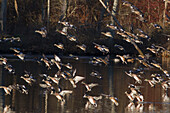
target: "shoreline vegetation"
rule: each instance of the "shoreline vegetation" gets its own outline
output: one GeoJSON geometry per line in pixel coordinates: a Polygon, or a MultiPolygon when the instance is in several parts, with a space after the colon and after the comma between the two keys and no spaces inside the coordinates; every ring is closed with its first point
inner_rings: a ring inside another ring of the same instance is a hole
{"type": "MultiPolygon", "coordinates": [[[[50,2],[50,12],[48,12],[48,5],[46,1],[38,0],[35,2],[28,0],[24,2],[21,0],[17,0],[17,2],[8,1],[7,5],[7,9],[6,28],[5,32],[0,34],[0,54],[13,54],[14,52],[9,48],[20,48],[23,53],[36,55],[37,54],[55,54],[67,56],[67,55],[71,54],[83,56],[91,56],[96,55],[104,56],[108,54],[114,56],[118,54],[123,55],[123,54],[138,55],[138,51],[134,45],[134,44],[138,46],[144,55],[149,52],[152,56],[156,55],[146,49],[153,45],[160,46],[164,48],[169,51],[170,47],[170,37],[169,16],[168,7],[164,6],[166,2],[155,0],[144,1],[136,0],[135,2],[132,0],[125,1],[121,0],[107,1],[102,4],[102,0],[96,0],[93,2],[89,1],[77,0],[64,0],[64,2],[52,0],[50,2]],[[109,53],[104,53],[96,49],[94,43],[105,46],[109,49],[109,53]],[[44,37],[38,32],[34,32],[37,30],[41,31],[43,27],[47,31],[44,37]],[[86,45],[86,51],[82,51],[77,45],[82,45],[82,44],[86,45]],[[61,49],[53,45],[56,44],[64,44],[64,49],[61,49]],[[108,31],[111,35],[111,37],[105,36],[108,31]],[[70,41],[73,36],[77,41],[70,41]],[[65,26],[62,22],[69,22],[65,26]],[[120,50],[120,46],[124,47],[124,50],[120,50]],[[144,34],[149,37],[142,38],[144,34]],[[66,35],[61,33],[61,32],[65,31],[66,35]],[[114,28],[107,27],[110,26],[114,26],[114,28]],[[131,39],[129,43],[127,39],[131,39]],[[127,35],[127,38],[122,36],[127,35]],[[63,29],[67,27],[66,31],[63,29]],[[162,26],[159,28],[157,25],[162,26]],[[138,37],[136,39],[133,37],[138,37]],[[131,40],[135,39],[135,41],[131,40]],[[72,26],[73,24],[74,28],[72,26]]],[[[158,56],[162,56],[163,53],[159,53],[158,56]]],[[[168,55],[164,55],[169,57],[169,52],[168,55]]]]}

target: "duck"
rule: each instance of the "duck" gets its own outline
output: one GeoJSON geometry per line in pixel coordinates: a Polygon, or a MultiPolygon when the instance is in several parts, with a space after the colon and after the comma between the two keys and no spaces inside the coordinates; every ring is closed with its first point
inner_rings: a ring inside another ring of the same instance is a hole
{"type": "Polygon", "coordinates": [[[138,102],[143,102],[144,100],[144,98],[142,94],[140,93],[139,93],[134,97],[136,98],[138,102]]]}
{"type": "Polygon", "coordinates": [[[144,81],[148,82],[151,86],[152,87],[154,87],[156,83],[154,80],[145,79],[144,81]]]}
{"type": "Polygon", "coordinates": [[[21,40],[21,38],[19,37],[10,37],[12,38],[11,42],[15,41],[20,42],[21,40]]]}
{"type": "Polygon", "coordinates": [[[151,64],[162,71],[168,78],[169,76],[168,71],[163,69],[158,63],[154,63],[152,62],[151,64]]]}
{"type": "Polygon", "coordinates": [[[58,74],[66,80],[68,80],[67,74],[64,72],[60,72],[62,73],[58,74]]]}
{"type": "Polygon", "coordinates": [[[103,63],[107,66],[109,64],[108,60],[109,62],[109,55],[107,56],[103,59],[104,58],[99,57],[95,58],[97,57],[93,57],[93,61],[97,61],[93,63],[99,64],[97,63],[103,63]]]}
{"type": "Polygon", "coordinates": [[[170,89],[170,80],[164,80],[161,84],[162,88],[166,91],[168,90],[169,87],[170,89]]]}
{"type": "Polygon", "coordinates": [[[116,57],[119,57],[122,61],[123,64],[127,64],[125,57],[120,55],[116,55],[116,57]]]}
{"type": "Polygon", "coordinates": [[[132,39],[132,41],[134,41],[135,43],[144,44],[142,43],[144,42],[139,39],[132,39]]]}
{"type": "Polygon", "coordinates": [[[69,54],[70,57],[76,60],[79,60],[79,57],[72,54],[69,54]]]}
{"type": "Polygon", "coordinates": [[[69,22],[63,22],[59,21],[57,22],[67,27],[71,26],[70,25],[69,22]]]}
{"type": "Polygon", "coordinates": [[[58,30],[55,31],[65,36],[69,36],[68,35],[67,31],[68,27],[65,27],[61,30],[56,29],[58,30]]]}
{"type": "Polygon", "coordinates": [[[119,105],[118,100],[117,98],[110,95],[102,94],[101,95],[106,97],[106,98],[110,100],[117,106],[119,105]]]}
{"type": "Polygon", "coordinates": [[[113,37],[111,33],[112,32],[102,32],[100,33],[110,38],[114,38],[113,37]]]}
{"type": "Polygon", "coordinates": [[[170,53],[170,51],[165,48],[164,47],[152,44],[157,50],[158,51],[163,52],[161,53],[165,52],[170,53]]]}
{"type": "Polygon", "coordinates": [[[28,94],[28,90],[25,86],[25,85],[16,84],[16,88],[19,92],[24,94],[28,94]]]}
{"type": "Polygon", "coordinates": [[[7,113],[10,112],[10,105],[5,105],[4,110],[3,108],[3,113],[7,113]]]}
{"type": "Polygon", "coordinates": [[[102,96],[101,95],[97,97],[98,96],[92,96],[85,94],[84,94],[83,98],[87,98],[90,103],[91,104],[95,107],[97,107],[97,102],[95,101],[102,99],[102,96]]]}
{"type": "Polygon", "coordinates": [[[55,77],[48,76],[48,78],[52,80],[52,81],[58,85],[59,85],[59,82],[61,78],[54,76],[55,77]]]}
{"type": "Polygon", "coordinates": [[[5,41],[10,41],[11,43],[15,41],[20,42],[21,41],[20,37],[13,37],[9,38],[3,37],[5,38],[0,39],[1,42],[2,40],[5,41]]]}
{"type": "Polygon", "coordinates": [[[130,6],[132,13],[134,13],[140,17],[144,17],[144,15],[136,6],[132,5],[130,6]]]}
{"type": "Polygon", "coordinates": [[[72,85],[74,89],[75,88],[78,86],[76,84],[80,81],[84,79],[85,79],[85,77],[79,76],[76,75],[76,68],[73,72],[72,77],[68,78],[68,79],[72,85]]]}
{"type": "Polygon", "coordinates": [[[132,91],[130,92],[134,95],[138,95],[137,94],[141,93],[139,89],[141,88],[138,86],[136,86],[132,84],[131,84],[127,87],[132,91]]]}
{"type": "Polygon", "coordinates": [[[137,33],[136,35],[142,38],[150,40],[149,36],[145,34],[141,34],[137,33]]]}
{"type": "Polygon", "coordinates": [[[13,84],[14,85],[4,86],[0,86],[0,88],[3,88],[5,92],[5,95],[11,95],[11,91],[14,89],[17,90],[22,93],[28,94],[28,91],[26,87],[24,86],[26,85],[13,84]]]}
{"type": "Polygon", "coordinates": [[[86,92],[92,91],[91,90],[92,88],[99,85],[98,83],[92,83],[88,84],[83,81],[81,82],[84,86],[85,84],[85,86],[87,90],[86,92]]]}
{"type": "Polygon", "coordinates": [[[154,104],[152,103],[151,103],[148,108],[149,109],[149,113],[150,112],[156,111],[156,108],[154,104]]]}
{"type": "Polygon", "coordinates": [[[148,39],[149,42],[150,38],[143,30],[142,30],[138,28],[136,29],[141,33],[137,33],[136,35],[143,38],[148,39]]]}
{"type": "Polygon", "coordinates": [[[76,30],[76,27],[72,24],[71,24],[68,22],[63,22],[59,21],[57,22],[65,26],[66,27],[71,28],[75,30],[76,30]]]}
{"type": "Polygon", "coordinates": [[[157,63],[151,62],[150,64],[161,70],[162,70],[162,67],[157,63]]]}
{"type": "Polygon", "coordinates": [[[3,67],[10,72],[10,73],[15,74],[15,70],[11,67],[13,66],[9,64],[7,64],[3,67]]]}
{"type": "Polygon", "coordinates": [[[162,95],[162,101],[165,102],[169,102],[170,101],[170,97],[169,97],[167,92],[163,92],[162,95]]]}
{"type": "Polygon", "coordinates": [[[163,73],[167,76],[165,77],[170,77],[170,73],[169,75],[168,72],[169,71],[162,69],[163,73]]]}
{"type": "Polygon", "coordinates": [[[145,19],[143,14],[141,14],[137,17],[135,18],[139,20],[139,21],[147,23],[148,21],[145,19]]]}
{"type": "Polygon", "coordinates": [[[138,77],[141,76],[133,73],[128,73],[125,71],[126,74],[131,77],[135,79],[137,83],[141,84],[142,82],[142,80],[138,77]]]}
{"type": "Polygon", "coordinates": [[[96,60],[98,58],[94,57],[88,62],[90,63],[96,66],[96,65],[100,65],[101,66],[102,65],[100,61],[96,60]]]}
{"type": "Polygon", "coordinates": [[[162,26],[158,24],[151,23],[152,26],[157,29],[163,30],[162,26]]]}
{"type": "Polygon", "coordinates": [[[57,43],[59,44],[54,44],[54,46],[62,50],[64,50],[64,45],[61,43],[57,43]]]}
{"type": "Polygon", "coordinates": [[[119,29],[117,26],[113,25],[111,25],[107,24],[106,27],[110,28],[110,29],[118,31],[119,29]]]}
{"type": "Polygon", "coordinates": [[[73,42],[77,42],[77,38],[76,37],[71,35],[67,35],[67,39],[68,39],[73,42]]]}
{"type": "Polygon", "coordinates": [[[127,36],[127,38],[124,38],[122,39],[129,43],[134,42],[134,41],[135,40],[131,39],[127,36]]]}
{"type": "Polygon", "coordinates": [[[109,97],[109,98],[117,107],[119,105],[118,100],[116,97],[109,97]]]}
{"type": "Polygon", "coordinates": [[[86,50],[86,45],[84,44],[80,45],[76,45],[76,46],[85,52],[86,50]]]}
{"type": "Polygon", "coordinates": [[[62,64],[62,65],[71,70],[73,69],[73,66],[69,63],[65,64],[62,64]]]}
{"type": "Polygon", "coordinates": [[[132,102],[134,101],[135,97],[132,93],[128,94],[130,93],[127,93],[127,90],[125,93],[129,100],[132,102]]]}
{"type": "Polygon", "coordinates": [[[143,112],[144,106],[142,103],[138,103],[136,107],[136,110],[139,112],[143,112]]]}
{"type": "Polygon", "coordinates": [[[87,101],[85,105],[85,110],[88,110],[89,108],[92,109],[93,108],[94,110],[95,106],[93,105],[88,101],[87,101]]]}
{"type": "Polygon", "coordinates": [[[5,93],[5,95],[11,95],[11,92],[13,88],[14,90],[14,85],[10,85],[8,86],[0,86],[0,88],[4,89],[5,93]]]}
{"type": "Polygon", "coordinates": [[[125,35],[126,34],[135,40],[136,40],[140,39],[134,34],[130,32],[124,31],[125,35]]]}
{"type": "Polygon", "coordinates": [[[94,48],[98,49],[100,51],[104,54],[110,53],[109,52],[109,51],[108,47],[104,46],[105,45],[100,45],[96,43],[93,42],[94,46],[95,44],[94,48]]]}
{"type": "Polygon", "coordinates": [[[122,51],[125,51],[124,47],[120,45],[116,44],[113,46],[115,47],[122,51]]]}
{"type": "Polygon", "coordinates": [[[74,92],[71,90],[63,90],[59,92],[51,92],[51,95],[53,95],[59,100],[63,102],[65,102],[64,96],[67,94],[70,94],[74,92]]]}
{"type": "Polygon", "coordinates": [[[73,87],[74,88],[78,87],[77,86],[76,84],[80,81],[84,79],[85,79],[85,77],[79,76],[75,76],[67,79],[69,80],[73,87]]]}
{"type": "Polygon", "coordinates": [[[1,56],[0,60],[0,64],[6,65],[7,63],[7,58],[5,58],[1,56]]]}
{"type": "Polygon", "coordinates": [[[143,86],[137,86],[133,84],[129,84],[128,87],[129,88],[133,88],[137,90],[138,90],[143,86]]]}
{"type": "Polygon", "coordinates": [[[135,110],[135,106],[134,102],[130,102],[127,106],[126,109],[127,107],[128,111],[134,111],[135,110]]]}
{"type": "Polygon", "coordinates": [[[26,77],[22,76],[19,78],[21,78],[27,82],[31,87],[32,85],[32,83],[37,81],[35,79],[34,80],[32,76],[26,77]]]}
{"type": "Polygon", "coordinates": [[[54,60],[56,59],[51,59],[52,66],[54,63],[60,71],[62,69],[61,65],[62,67],[62,63],[59,63],[61,62],[54,60]]]}
{"type": "Polygon", "coordinates": [[[104,51],[106,54],[110,52],[109,48],[104,45],[102,45],[102,47],[104,50],[104,51]]]}
{"type": "Polygon", "coordinates": [[[45,64],[47,68],[48,66],[48,70],[52,68],[51,67],[49,60],[48,62],[48,59],[44,58],[41,58],[41,62],[42,60],[45,64]]]}
{"type": "Polygon", "coordinates": [[[92,71],[90,74],[90,75],[100,79],[102,79],[102,75],[97,71],[92,71]]]}
{"type": "Polygon", "coordinates": [[[16,54],[18,53],[14,54],[16,56],[23,61],[24,61],[25,57],[25,53],[24,55],[21,51],[20,53],[16,54]]]}
{"type": "Polygon", "coordinates": [[[133,58],[129,58],[131,57],[127,58],[127,60],[126,61],[130,63],[134,63],[135,59],[133,58]]]}
{"type": "Polygon", "coordinates": [[[154,78],[151,79],[155,81],[155,83],[161,83],[163,80],[160,74],[153,74],[150,76],[154,78]]]}
{"type": "Polygon", "coordinates": [[[136,58],[137,62],[138,60],[139,62],[140,63],[144,66],[148,68],[152,68],[152,66],[146,61],[142,59],[138,58],[136,58]]]}
{"type": "Polygon", "coordinates": [[[131,3],[127,1],[123,0],[122,3],[123,1],[122,5],[129,7],[132,6],[132,3],[131,3]]]}
{"type": "Polygon", "coordinates": [[[102,52],[104,51],[102,47],[100,47],[102,46],[94,42],[92,43],[96,46],[93,47],[95,48],[102,52]]]}
{"type": "Polygon", "coordinates": [[[76,72],[76,68],[74,71],[73,70],[67,71],[65,69],[64,72],[68,77],[72,77],[73,76],[71,75],[76,72]],[[71,72],[73,71],[73,73],[71,72]]]}
{"type": "Polygon", "coordinates": [[[51,63],[47,57],[46,58],[45,54],[42,54],[43,58],[40,59],[41,62],[42,60],[45,64],[47,68],[48,66],[48,70],[51,69],[51,63]]]}
{"type": "Polygon", "coordinates": [[[141,66],[137,68],[133,68],[133,70],[129,70],[129,72],[131,72],[137,74],[137,73],[144,74],[144,70],[141,66]]]}
{"type": "MultiPolygon", "coordinates": [[[[52,87],[51,81],[49,80],[42,79],[44,80],[41,81],[45,83],[45,87],[52,87]]],[[[41,83],[40,86],[42,86],[41,83]]]]}
{"type": "Polygon", "coordinates": [[[59,57],[55,54],[54,53],[54,57],[55,61],[60,62],[61,62],[61,58],[59,57]]]}
{"type": "Polygon", "coordinates": [[[124,38],[124,40],[127,40],[127,42],[130,42],[126,39],[128,39],[128,35],[126,33],[117,31],[116,33],[124,38]]]}
{"type": "Polygon", "coordinates": [[[43,27],[39,30],[35,30],[35,32],[40,34],[43,38],[46,38],[47,36],[47,32],[46,27],[43,27]]]}

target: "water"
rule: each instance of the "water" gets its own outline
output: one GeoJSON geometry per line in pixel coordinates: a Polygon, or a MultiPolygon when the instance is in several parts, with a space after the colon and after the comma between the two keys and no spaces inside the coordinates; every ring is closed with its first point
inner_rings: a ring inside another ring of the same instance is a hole
{"type": "MultiPolygon", "coordinates": [[[[54,96],[49,94],[44,95],[44,89],[38,86],[42,79],[39,74],[47,73],[48,75],[53,76],[59,70],[53,65],[51,70],[47,70],[44,63],[40,64],[32,60],[28,60],[24,62],[20,60],[7,60],[12,65],[16,72],[16,76],[11,74],[0,65],[0,74],[1,78],[0,81],[1,85],[6,86],[13,84],[23,84],[27,87],[29,91],[28,95],[19,92],[15,90],[13,90],[11,95],[5,95],[4,91],[0,88],[0,110],[1,112],[6,105],[10,105],[11,112],[18,113],[120,113],[145,112],[170,113],[170,92],[164,93],[164,92],[160,84],[158,84],[154,87],[150,88],[152,87],[148,84],[149,83],[144,81],[145,78],[149,78],[151,74],[156,73],[162,73],[160,70],[155,68],[150,70],[146,69],[144,75],[142,75],[142,84],[139,86],[142,86],[141,91],[144,97],[144,102],[139,104],[138,103],[132,104],[129,100],[125,94],[125,91],[130,92],[128,86],[130,83],[135,84],[135,80],[125,74],[125,71],[130,71],[133,67],[137,67],[141,64],[136,63],[132,64],[124,65],[120,62],[115,64],[112,59],[107,67],[106,65],[99,66],[95,66],[89,63],[89,58],[81,58],[80,60],[76,61],[72,59],[68,58],[63,58],[62,61],[64,63],[68,63],[72,64],[74,69],[78,69],[76,75],[85,76],[85,83],[97,83],[100,85],[93,88],[91,92],[87,93],[89,95],[96,96],[100,96],[100,94],[104,94],[111,95],[118,98],[119,106],[115,106],[109,99],[103,98],[97,101],[97,108],[91,105],[87,106],[88,99],[82,97],[86,92],[85,86],[80,83],[77,84],[77,88],[73,88],[69,81],[63,79],[59,82],[62,89],[69,89],[73,91],[73,93],[65,96],[66,101],[63,103],[54,96]],[[37,81],[31,86],[29,85],[19,76],[24,75],[25,70],[31,73],[37,81]],[[99,79],[89,75],[94,70],[95,70],[102,74],[103,78],[99,79]]],[[[162,59],[162,65],[163,69],[170,71],[169,64],[170,64],[169,59],[162,59]]],[[[64,71],[69,69],[63,68],[64,71]]],[[[55,83],[53,87],[56,87],[55,83]]]]}

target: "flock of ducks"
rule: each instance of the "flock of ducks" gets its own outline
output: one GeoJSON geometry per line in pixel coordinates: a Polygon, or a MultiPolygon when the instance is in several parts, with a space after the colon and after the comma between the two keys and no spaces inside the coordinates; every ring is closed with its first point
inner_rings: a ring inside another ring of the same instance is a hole
{"type": "MultiPolygon", "coordinates": [[[[161,46],[153,44],[145,49],[150,53],[143,55],[138,55],[137,57],[133,57],[129,55],[116,55],[116,57],[120,59],[124,65],[131,63],[138,62],[141,64],[139,67],[125,72],[125,74],[135,80],[135,83],[128,85],[129,91],[125,91],[125,95],[126,95],[130,102],[127,108],[130,109],[137,103],[136,109],[140,109],[143,107],[144,97],[139,89],[143,86],[138,86],[143,82],[147,82],[152,87],[156,87],[154,86],[160,83],[165,94],[167,94],[170,87],[170,76],[167,70],[163,69],[159,63],[158,63],[150,57],[150,54],[154,54],[157,56],[166,51],[170,55],[170,51],[161,46]],[[151,74],[150,78],[145,78],[144,73],[146,68],[151,70],[151,69],[155,68],[161,71],[163,73],[157,73],[151,74]],[[139,85],[133,85],[137,83],[139,85]]],[[[63,63],[61,58],[54,54],[54,58],[50,59],[45,56],[43,53],[40,59],[36,60],[38,64],[44,64],[48,70],[52,69],[52,66],[57,68],[56,75],[52,76],[45,74],[38,74],[42,79],[41,83],[39,83],[39,86],[45,89],[45,92],[50,95],[55,96],[60,103],[65,103],[66,99],[65,100],[65,95],[73,94],[73,90],[66,89],[60,88],[60,80],[63,79],[66,81],[69,81],[73,89],[77,88],[78,82],[86,88],[86,90],[82,98],[87,98],[87,102],[84,108],[88,109],[90,105],[91,106],[96,107],[98,106],[97,101],[103,98],[109,99],[115,106],[119,106],[119,99],[112,95],[102,93],[100,96],[93,96],[88,94],[88,92],[91,92],[93,88],[99,85],[99,83],[86,83],[85,80],[86,78],[82,76],[76,74],[77,70],[69,63],[63,63]]],[[[108,25],[105,27],[115,31],[117,35],[121,35],[122,39],[128,42],[132,42],[136,43],[143,44],[142,38],[148,40],[152,39],[141,29],[137,29],[138,33],[135,34],[124,30],[118,26],[112,25],[108,25]]],[[[55,31],[65,36],[69,40],[76,43],[76,47],[86,53],[87,47],[85,44],[80,44],[77,37],[73,36],[67,32],[70,28],[76,31],[77,28],[73,25],[68,22],[63,22],[59,21],[58,23],[64,26],[62,30],[57,30],[55,31]]],[[[105,65],[105,66],[109,65],[110,60],[109,55],[110,52],[108,47],[99,44],[93,41],[94,48],[101,52],[104,55],[106,55],[105,58],[101,57],[92,57],[89,62],[95,66],[98,65],[105,65]]],[[[5,91],[5,95],[11,95],[12,90],[16,90],[21,93],[28,94],[29,92],[25,85],[17,84],[6,86],[0,86],[5,91]]],[[[124,6],[130,7],[131,11],[139,17],[136,18],[143,22],[148,22],[144,18],[143,13],[136,7],[131,3],[127,1],[123,1],[124,6]]],[[[0,64],[10,73],[14,75],[16,74],[15,70],[11,64],[9,63],[7,58],[0,56],[0,64]]],[[[25,71],[24,70],[25,74],[19,78],[22,79],[30,86],[34,85],[36,81],[34,77],[30,72],[25,71]]],[[[15,54],[20,60],[25,61],[25,55],[21,49],[12,47],[9,49],[15,53],[15,54]]],[[[40,30],[36,30],[35,32],[40,34],[44,38],[46,38],[48,33],[45,26],[40,30]]],[[[102,75],[97,71],[95,70],[90,73],[90,76],[96,77],[98,79],[102,79],[102,75]]],[[[65,49],[63,43],[58,43],[53,45],[61,50],[65,49]]],[[[9,39],[2,39],[5,40],[10,40],[10,42],[17,41],[21,41],[21,39],[17,37],[18,38],[13,37],[9,39]]],[[[110,32],[101,32],[101,34],[108,37],[113,38],[110,32]]],[[[119,49],[121,51],[125,51],[122,45],[115,44],[114,47],[119,49]]],[[[75,60],[79,60],[79,57],[72,54],[68,55],[75,60]]],[[[157,24],[152,25],[157,29],[162,29],[162,27],[157,24]]],[[[10,106],[6,106],[4,109],[4,113],[6,113],[10,106]]]]}

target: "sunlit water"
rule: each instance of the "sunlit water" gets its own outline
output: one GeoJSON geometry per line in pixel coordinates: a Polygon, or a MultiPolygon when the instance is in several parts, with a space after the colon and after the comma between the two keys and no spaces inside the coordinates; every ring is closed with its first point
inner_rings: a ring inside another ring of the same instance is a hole
{"type": "MultiPolygon", "coordinates": [[[[44,89],[38,86],[42,79],[39,74],[47,73],[48,75],[53,76],[58,70],[54,65],[51,70],[47,70],[44,63],[40,64],[32,60],[28,60],[24,62],[20,60],[7,60],[12,65],[16,72],[16,76],[11,74],[0,65],[0,81],[1,85],[6,86],[13,84],[23,84],[27,87],[29,91],[28,95],[20,93],[14,90],[11,95],[5,95],[4,91],[0,88],[0,111],[3,112],[4,105],[10,105],[10,111],[17,113],[115,113],[113,112],[119,113],[146,112],[170,113],[170,100],[169,96],[170,96],[169,90],[165,94],[160,84],[158,84],[154,87],[150,88],[152,87],[148,84],[149,83],[144,81],[145,77],[149,79],[151,74],[156,73],[163,73],[159,69],[153,68],[155,69],[149,69],[143,70],[146,72],[142,76],[141,92],[144,96],[144,102],[139,104],[135,103],[135,104],[131,103],[125,94],[125,91],[130,92],[128,88],[128,84],[135,84],[135,80],[126,75],[124,71],[128,71],[134,67],[138,67],[140,64],[137,63],[124,65],[120,62],[116,63],[111,59],[108,66],[103,65],[101,66],[94,66],[93,64],[89,64],[90,57],[86,58],[82,58],[78,61],[68,58],[63,58],[62,61],[64,63],[68,63],[68,62],[72,64],[74,69],[78,69],[76,75],[85,76],[85,83],[97,83],[100,85],[93,88],[91,92],[88,93],[88,95],[96,96],[100,96],[100,94],[104,94],[111,95],[118,98],[119,105],[115,106],[111,101],[106,98],[101,98],[103,99],[97,101],[97,108],[92,105],[87,105],[88,100],[82,96],[87,92],[83,84],[79,83],[78,84],[77,88],[73,88],[69,81],[62,79],[60,82],[60,86],[64,89],[68,89],[73,90],[73,93],[65,96],[66,101],[63,103],[54,96],[49,94],[47,95],[44,94],[44,89]],[[24,70],[30,72],[35,77],[36,81],[32,86],[28,85],[24,80],[19,77],[24,74],[24,70]],[[94,70],[95,70],[102,74],[103,78],[99,79],[89,75],[94,70]]],[[[162,59],[162,67],[170,72],[170,63],[169,59],[162,59]]],[[[63,70],[67,70],[65,67],[63,70]]]]}

